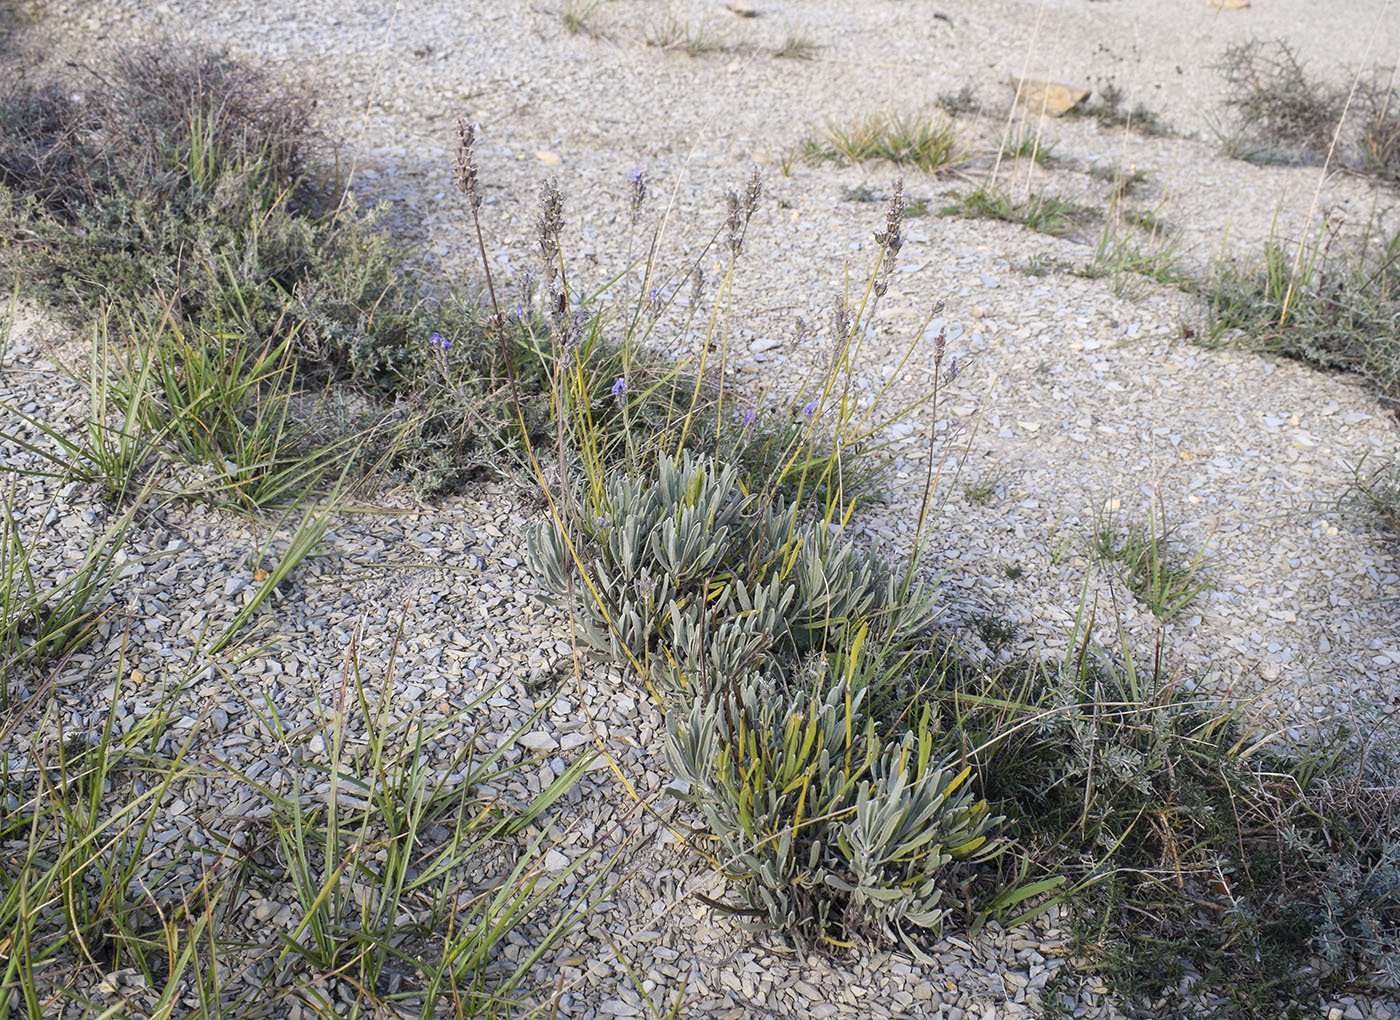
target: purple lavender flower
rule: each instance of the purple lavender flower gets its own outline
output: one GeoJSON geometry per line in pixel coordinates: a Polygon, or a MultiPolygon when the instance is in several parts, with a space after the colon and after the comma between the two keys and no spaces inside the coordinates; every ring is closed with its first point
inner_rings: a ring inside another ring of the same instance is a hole
{"type": "Polygon", "coordinates": [[[429,345],[444,352],[450,351],[453,345],[451,341],[444,338],[437,332],[433,332],[428,341],[429,345]]]}
{"type": "Polygon", "coordinates": [[[810,416],[815,413],[819,405],[819,400],[815,399],[803,407],[803,413],[808,416],[810,416]]]}
{"type": "Polygon", "coordinates": [[[614,397],[620,398],[625,394],[627,389],[625,377],[618,376],[611,388],[611,392],[614,397]]]}
{"type": "Polygon", "coordinates": [[[750,425],[756,420],[756,412],[753,408],[749,408],[744,414],[743,419],[745,425],[750,425]]]}

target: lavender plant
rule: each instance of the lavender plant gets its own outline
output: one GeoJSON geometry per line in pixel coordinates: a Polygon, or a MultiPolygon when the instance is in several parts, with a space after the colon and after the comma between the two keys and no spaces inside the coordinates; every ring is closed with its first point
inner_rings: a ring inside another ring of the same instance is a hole
{"type": "Polygon", "coordinates": [[[960,892],[960,876],[971,864],[997,856],[1003,845],[991,835],[999,821],[966,784],[970,770],[945,759],[927,713],[914,732],[882,740],[864,705],[864,691],[852,689],[843,678],[823,675],[820,661],[812,661],[805,682],[787,687],[765,676],[753,678],[671,717],[668,723],[667,760],[688,787],[690,800],[703,814],[721,851],[721,869],[734,878],[747,909],[730,909],[754,927],[776,930],[802,941],[846,943],[862,934],[895,940],[923,960],[917,937],[938,929],[954,908],[970,908],[960,892]]]}
{"type": "Polygon", "coordinates": [[[861,639],[882,647],[903,648],[920,641],[937,614],[933,592],[847,540],[833,537],[821,521],[799,522],[798,507],[745,490],[736,466],[686,453],[677,460],[663,454],[651,482],[623,475],[609,480],[595,511],[587,511],[584,492],[577,495],[571,533],[557,520],[544,521],[526,533],[530,560],[546,587],[575,611],[578,631],[585,643],[606,658],[629,665],[668,699],[681,696],[691,699],[729,688],[752,670],[771,676],[792,677],[807,654],[835,653],[861,639]]]}

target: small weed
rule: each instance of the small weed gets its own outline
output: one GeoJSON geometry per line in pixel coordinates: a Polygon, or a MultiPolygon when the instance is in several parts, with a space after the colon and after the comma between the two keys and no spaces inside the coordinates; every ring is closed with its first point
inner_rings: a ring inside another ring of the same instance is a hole
{"type": "Polygon", "coordinates": [[[1127,293],[1133,279],[1148,279],[1165,286],[1187,289],[1196,286],[1194,278],[1185,270],[1180,250],[1170,240],[1154,239],[1145,243],[1134,237],[1121,235],[1108,228],[1103,236],[1091,262],[1075,270],[1074,274],[1089,279],[1109,278],[1114,293],[1120,295],[1127,293]]]}
{"type": "Polygon", "coordinates": [[[1002,491],[1013,478],[1014,472],[1000,465],[996,465],[964,487],[964,495],[971,502],[981,506],[995,506],[1002,498],[1002,491]]]}
{"type": "Polygon", "coordinates": [[[1054,144],[1045,141],[1039,131],[1027,130],[1023,127],[1004,142],[1001,150],[1003,158],[1010,160],[1028,159],[1043,167],[1050,167],[1059,161],[1053,154],[1054,144]]]}
{"type": "Polygon", "coordinates": [[[926,198],[911,198],[906,203],[904,212],[905,218],[919,218],[927,215],[930,210],[930,201],[926,198]]]}
{"type": "Polygon", "coordinates": [[[1400,407],[1400,343],[1396,342],[1394,325],[1400,312],[1400,232],[1387,236],[1370,233],[1357,245],[1344,245],[1329,225],[1310,243],[1291,250],[1273,237],[1267,242],[1262,259],[1252,266],[1222,261],[1202,288],[1212,325],[1210,339],[1217,340],[1229,330],[1240,330],[1243,344],[1302,360],[1324,369],[1359,373],[1390,407],[1400,407]]]}
{"type": "Polygon", "coordinates": [[[1008,579],[1017,580],[1024,576],[1024,569],[1021,565],[1013,563],[1004,564],[1003,573],[1008,579]]]}
{"type": "Polygon", "coordinates": [[[938,173],[953,169],[965,163],[970,153],[960,138],[952,121],[920,115],[887,115],[877,114],[847,125],[828,124],[819,137],[807,139],[802,146],[802,156],[814,163],[858,164],[868,159],[882,159],[900,165],[909,165],[927,173],[938,173]]]}
{"type": "Polygon", "coordinates": [[[1073,549],[1076,543],[1076,532],[1072,529],[1059,527],[1057,522],[1055,532],[1049,536],[1048,548],[1050,563],[1055,566],[1059,566],[1073,549]]]}
{"type": "Polygon", "coordinates": [[[1175,529],[1167,527],[1164,508],[1159,499],[1156,514],[1149,514],[1147,523],[1124,523],[1116,519],[1112,511],[1106,512],[1095,524],[1093,540],[1095,552],[1102,561],[1120,564],[1125,568],[1124,577],[1129,590],[1163,622],[1174,617],[1209,586],[1200,573],[1206,551],[1204,545],[1190,561],[1182,560],[1173,548],[1172,535],[1175,529]]]}
{"type": "Polygon", "coordinates": [[[605,0],[565,0],[555,12],[568,33],[573,35],[582,34],[591,39],[598,39],[602,37],[602,32],[593,18],[601,8],[605,0]]]}
{"type": "Polygon", "coordinates": [[[1121,216],[1125,222],[1150,234],[1165,234],[1170,230],[1169,226],[1156,210],[1130,209],[1124,209],[1121,216]]]}
{"type": "Polygon", "coordinates": [[[1378,468],[1368,473],[1363,471],[1363,465],[1358,465],[1354,472],[1354,479],[1347,503],[1371,516],[1391,537],[1400,542],[1400,465],[1390,464],[1378,468]]]}
{"type": "Polygon", "coordinates": [[[646,41],[648,45],[668,51],[685,53],[692,58],[714,53],[726,52],[733,47],[725,36],[699,23],[692,23],[668,13],[664,21],[649,28],[646,33],[646,41]]]}
{"type": "Polygon", "coordinates": [[[1025,275],[1033,277],[1041,277],[1054,273],[1072,273],[1076,270],[1074,264],[1062,258],[1041,253],[1037,253],[1030,256],[1022,269],[1025,275]]]}
{"type": "Polygon", "coordinates": [[[9,709],[11,679],[19,676],[22,668],[32,671],[84,645],[90,637],[106,600],[117,584],[123,567],[119,556],[125,556],[125,540],[151,492],[136,494],[129,507],[112,515],[101,533],[95,535],[76,569],[62,583],[48,584],[35,558],[35,533],[24,534],[16,514],[17,479],[13,475],[0,503],[0,709],[9,709]]]}
{"type": "Polygon", "coordinates": [[[1126,108],[1127,95],[1117,84],[1110,80],[1099,86],[1090,101],[1079,104],[1068,111],[1067,115],[1093,118],[1106,128],[1124,128],[1148,137],[1166,137],[1176,135],[1175,129],[1140,101],[1130,109],[1126,108]]]}
{"type": "Polygon", "coordinates": [[[872,203],[880,200],[880,196],[868,186],[863,184],[856,187],[841,187],[841,197],[844,202],[872,203]]]}
{"type": "Polygon", "coordinates": [[[1123,199],[1138,192],[1149,179],[1147,174],[1135,167],[1125,168],[1118,164],[1094,163],[1087,172],[1093,177],[1110,185],[1109,203],[1116,206],[1123,199]]]}
{"type": "MultiPolygon", "coordinates": [[[[274,595],[297,567],[318,548],[341,506],[341,494],[338,488],[324,506],[311,505],[302,511],[283,552],[251,597],[210,648],[210,654],[216,654],[231,644],[264,603],[274,595]]],[[[285,524],[294,510],[294,506],[277,524],[285,524]]]]}
{"type": "Polygon", "coordinates": [[[937,100],[937,106],[949,115],[954,117],[979,113],[982,107],[974,89],[971,84],[964,84],[957,92],[940,94],[937,100]]]}
{"type": "Polygon", "coordinates": [[[823,46],[813,41],[806,31],[798,27],[789,26],[785,28],[783,40],[773,51],[774,57],[781,59],[808,60],[815,59],[823,46]]]}
{"type": "Polygon", "coordinates": [[[989,650],[995,653],[1013,644],[1020,633],[1020,624],[996,614],[978,614],[971,619],[979,637],[989,650]]]}
{"type": "Polygon", "coordinates": [[[959,216],[994,219],[1023,224],[1038,232],[1060,237],[1071,235],[1100,216],[1096,210],[1051,196],[1032,193],[1023,201],[1015,201],[1008,192],[1000,190],[993,191],[983,187],[957,196],[956,201],[939,211],[942,216],[959,216]]]}

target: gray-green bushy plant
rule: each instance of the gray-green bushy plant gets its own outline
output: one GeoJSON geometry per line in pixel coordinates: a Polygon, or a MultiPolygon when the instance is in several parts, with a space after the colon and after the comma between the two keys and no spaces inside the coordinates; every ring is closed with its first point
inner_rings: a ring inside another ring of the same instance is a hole
{"type": "Polygon", "coordinates": [[[779,497],[746,491],[739,467],[687,452],[659,457],[654,478],[615,475],[594,492],[580,485],[560,515],[528,533],[529,556],[546,589],[569,600],[581,640],[603,657],[630,665],[658,692],[669,711],[667,758],[707,820],[724,856],[720,868],[737,883],[753,923],[805,941],[844,939],[864,933],[907,942],[914,930],[936,930],[952,908],[966,905],[966,865],[998,854],[989,808],[966,784],[970,771],[947,760],[931,716],[902,704],[888,733],[881,711],[886,687],[928,641],[927,630],[936,614],[932,592],[840,536],[822,519],[805,519],[779,497]]]}
{"type": "Polygon", "coordinates": [[[578,609],[577,625],[584,642],[607,658],[628,663],[665,691],[703,696],[753,670],[788,677],[806,654],[847,648],[863,627],[875,645],[904,645],[917,637],[935,618],[932,591],[892,572],[889,566],[832,533],[823,521],[800,521],[797,507],[744,490],[738,467],[686,452],[678,460],[661,456],[654,481],[645,482],[621,474],[607,481],[594,507],[584,492],[576,494],[573,514],[538,525],[528,535],[529,556],[545,587],[559,597],[572,593],[578,609]]]}
{"type": "Polygon", "coordinates": [[[1001,852],[988,805],[966,785],[969,769],[935,757],[937,736],[927,714],[914,732],[882,740],[864,706],[865,692],[827,674],[820,659],[807,664],[808,682],[788,685],[757,674],[671,718],[666,747],[668,761],[704,815],[722,853],[720,868],[735,880],[755,924],[807,939],[847,939],[864,931],[899,940],[918,953],[910,938],[914,929],[937,930],[953,908],[968,905],[959,897],[960,869],[1001,852]]]}

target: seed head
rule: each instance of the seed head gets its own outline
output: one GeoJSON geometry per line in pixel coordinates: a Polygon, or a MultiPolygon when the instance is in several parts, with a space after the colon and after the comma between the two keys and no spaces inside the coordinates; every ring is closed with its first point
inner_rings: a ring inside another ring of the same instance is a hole
{"type": "Polygon", "coordinates": [[[761,177],[758,168],[754,166],[742,196],[733,190],[727,192],[728,213],[726,221],[727,243],[736,258],[740,253],[749,222],[757,210],[762,191],[761,177]]]}
{"type": "Polygon", "coordinates": [[[905,204],[902,178],[896,180],[893,193],[887,208],[885,229],[875,234],[874,239],[883,249],[880,272],[874,286],[876,296],[881,297],[886,293],[899,252],[903,245],[902,234],[902,222],[905,204]]]}
{"type": "Polygon", "coordinates": [[[639,168],[635,168],[631,174],[631,183],[629,197],[629,205],[632,225],[636,225],[639,219],[642,206],[649,192],[645,173],[639,168]]]}
{"type": "Polygon", "coordinates": [[[557,262],[560,249],[560,236],[564,225],[562,196],[558,188],[557,179],[551,178],[541,186],[541,213],[537,225],[537,238],[543,257],[547,282],[552,282],[557,268],[557,262]]]}
{"type": "Polygon", "coordinates": [[[726,194],[728,213],[726,221],[727,243],[733,254],[737,256],[742,247],[744,222],[742,216],[742,206],[740,198],[737,192],[731,189],[726,194]]]}
{"type": "Polygon", "coordinates": [[[475,161],[474,148],[476,133],[476,126],[468,123],[463,119],[458,120],[458,143],[454,163],[454,180],[457,186],[467,197],[474,213],[481,206],[481,196],[477,176],[478,169],[475,161]]]}
{"type": "Polygon", "coordinates": [[[762,191],[762,183],[759,168],[755,164],[751,170],[751,174],[746,188],[745,199],[745,224],[755,214],[762,191]]]}
{"type": "Polygon", "coordinates": [[[853,325],[850,309],[843,295],[834,303],[832,324],[836,342],[841,343],[851,336],[853,325]]]}

